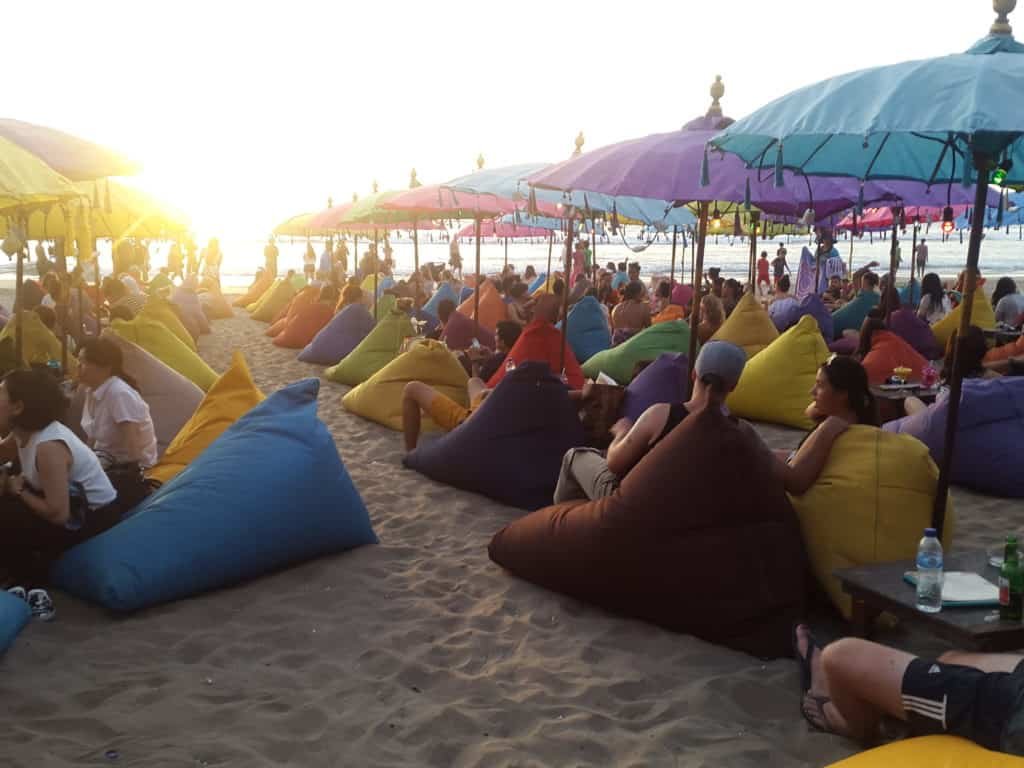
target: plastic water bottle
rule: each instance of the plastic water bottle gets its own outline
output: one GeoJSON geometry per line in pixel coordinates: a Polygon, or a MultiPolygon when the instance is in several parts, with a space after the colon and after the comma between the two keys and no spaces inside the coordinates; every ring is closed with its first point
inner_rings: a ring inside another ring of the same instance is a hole
{"type": "Polygon", "coordinates": [[[505,369],[506,373],[510,372],[516,368],[516,365],[514,360],[511,356],[507,356],[505,365],[505,369]]]}
{"type": "Polygon", "coordinates": [[[918,610],[929,613],[936,613],[940,611],[942,606],[943,568],[943,550],[934,528],[927,528],[920,542],[916,560],[917,572],[917,606],[918,610]]]}

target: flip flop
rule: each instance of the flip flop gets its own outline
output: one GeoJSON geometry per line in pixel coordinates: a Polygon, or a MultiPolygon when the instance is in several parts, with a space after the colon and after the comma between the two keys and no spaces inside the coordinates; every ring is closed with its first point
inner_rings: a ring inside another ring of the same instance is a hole
{"type": "Polygon", "coordinates": [[[835,734],[837,732],[829,720],[824,708],[827,704],[831,703],[831,698],[827,696],[815,695],[807,693],[801,703],[801,713],[804,718],[813,729],[820,732],[835,734]],[[812,706],[811,711],[820,719],[820,723],[815,721],[808,712],[808,706],[809,702],[812,706]]]}
{"type": "Polygon", "coordinates": [[[820,647],[809,627],[807,627],[807,656],[801,654],[799,648],[799,638],[796,630],[801,626],[807,626],[802,623],[796,623],[791,630],[791,642],[793,654],[798,663],[801,677],[801,693],[806,694],[810,690],[812,683],[812,677],[811,664],[815,650],[820,651],[820,647]]]}

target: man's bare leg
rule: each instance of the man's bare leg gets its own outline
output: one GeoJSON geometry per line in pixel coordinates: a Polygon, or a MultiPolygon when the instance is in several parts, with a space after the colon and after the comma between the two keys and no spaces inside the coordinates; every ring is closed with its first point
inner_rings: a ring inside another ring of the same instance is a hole
{"type": "Polygon", "coordinates": [[[417,380],[407,383],[403,391],[402,408],[402,419],[405,448],[407,452],[414,450],[417,446],[421,428],[422,411],[427,410],[437,393],[434,389],[417,380]]]}

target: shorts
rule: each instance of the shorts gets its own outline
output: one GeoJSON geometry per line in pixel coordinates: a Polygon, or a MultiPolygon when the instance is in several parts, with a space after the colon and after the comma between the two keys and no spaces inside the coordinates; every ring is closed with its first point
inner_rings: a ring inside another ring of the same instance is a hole
{"type": "Polygon", "coordinates": [[[443,431],[450,432],[463,423],[471,415],[472,411],[453,400],[442,394],[436,393],[430,403],[427,414],[443,431]]]}
{"type": "Polygon", "coordinates": [[[971,667],[944,664],[923,659],[914,659],[904,674],[901,691],[903,705],[912,736],[948,734],[962,737],[990,750],[1003,751],[1007,726],[1014,717],[1024,688],[1024,661],[1011,673],[987,673],[971,667]]]}

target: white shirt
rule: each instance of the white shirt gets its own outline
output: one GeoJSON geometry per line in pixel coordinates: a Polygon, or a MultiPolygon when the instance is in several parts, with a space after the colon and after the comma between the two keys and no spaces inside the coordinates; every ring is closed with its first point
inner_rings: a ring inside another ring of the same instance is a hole
{"type": "Polygon", "coordinates": [[[95,509],[111,503],[116,499],[116,493],[95,454],[70,429],[55,420],[43,429],[33,434],[24,445],[16,442],[23,474],[28,483],[37,490],[41,489],[36,460],[38,445],[47,442],[62,442],[71,453],[71,464],[69,468],[69,483],[79,483],[84,489],[90,508],[95,509]]]}
{"type": "Polygon", "coordinates": [[[148,405],[137,391],[117,376],[112,376],[97,389],[87,392],[81,424],[96,453],[110,455],[116,463],[136,461],[145,468],[155,465],[157,460],[157,443],[153,424],[148,405]],[[141,457],[127,455],[126,447],[121,445],[118,425],[125,422],[138,423],[143,444],[141,457]]]}
{"type": "Polygon", "coordinates": [[[769,317],[774,318],[779,314],[787,310],[792,306],[798,304],[797,300],[788,294],[784,295],[778,294],[768,306],[769,317]]]}
{"type": "Polygon", "coordinates": [[[918,315],[930,325],[937,323],[947,316],[952,310],[952,305],[948,296],[943,295],[942,301],[939,306],[933,306],[933,300],[931,294],[926,294],[922,298],[919,304],[918,315]]]}
{"type": "Polygon", "coordinates": [[[1004,296],[997,304],[995,308],[995,318],[997,323],[1001,322],[1011,326],[1024,312],[1024,294],[1015,293],[1004,296]]]}

